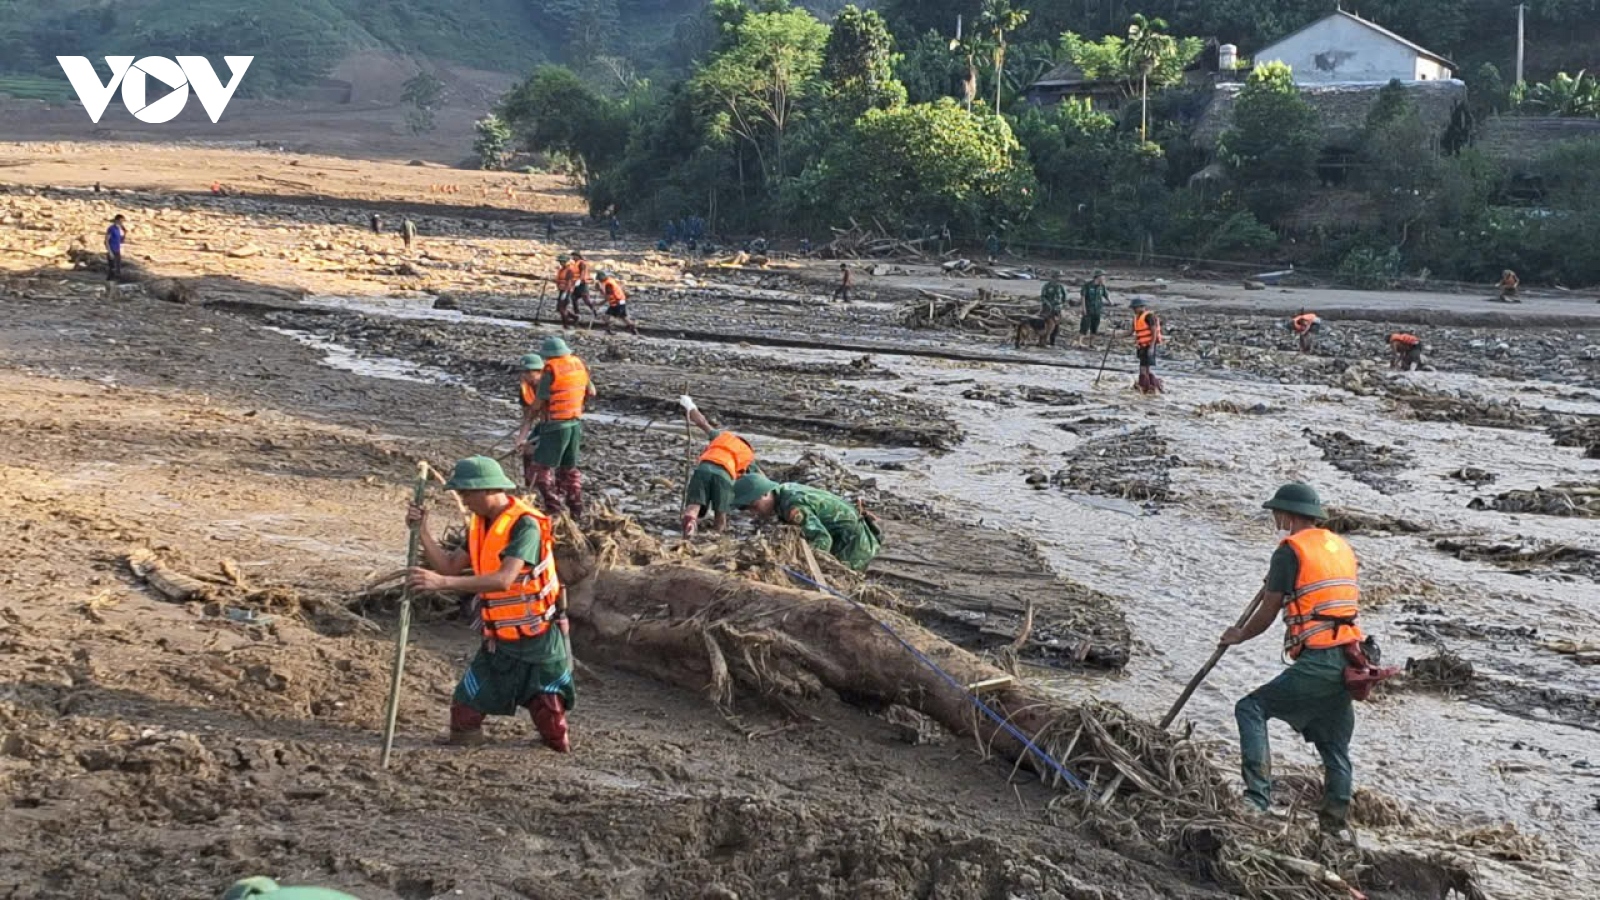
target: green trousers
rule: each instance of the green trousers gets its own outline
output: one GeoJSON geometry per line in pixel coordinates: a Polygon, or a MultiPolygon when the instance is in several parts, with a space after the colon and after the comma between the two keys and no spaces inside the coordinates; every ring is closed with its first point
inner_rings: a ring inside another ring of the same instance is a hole
{"type": "Polygon", "coordinates": [[[1271,779],[1271,755],[1267,724],[1269,718],[1284,721],[1317,749],[1324,765],[1324,795],[1318,819],[1324,830],[1334,831],[1345,826],[1353,790],[1353,772],[1348,752],[1355,722],[1353,703],[1343,683],[1345,657],[1341,647],[1304,651],[1289,669],[1237,702],[1235,710],[1240,733],[1245,799],[1263,811],[1270,805],[1271,779]]]}

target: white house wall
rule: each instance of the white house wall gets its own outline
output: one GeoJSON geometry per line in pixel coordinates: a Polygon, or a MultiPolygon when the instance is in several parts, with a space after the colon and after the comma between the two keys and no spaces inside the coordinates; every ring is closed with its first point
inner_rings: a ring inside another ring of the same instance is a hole
{"type": "Polygon", "coordinates": [[[1438,80],[1450,77],[1448,71],[1433,61],[1421,56],[1413,49],[1346,17],[1337,16],[1329,18],[1262,50],[1255,57],[1256,62],[1280,61],[1290,65],[1297,82],[1305,83],[1410,81],[1415,80],[1438,80]]]}

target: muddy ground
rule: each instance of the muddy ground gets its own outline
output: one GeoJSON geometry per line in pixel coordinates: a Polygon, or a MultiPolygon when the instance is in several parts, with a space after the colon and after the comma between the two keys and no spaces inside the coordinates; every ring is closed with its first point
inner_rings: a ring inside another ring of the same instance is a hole
{"type": "MultiPolygon", "coordinates": [[[[692,452],[671,403],[687,387],[715,419],[742,429],[784,474],[862,498],[886,515],[891,538],[870,582],[898,593],[919,620],[960,644],[1007,659],[1069,698],[1105,697],[1156,719],[1262,577],[1272,537],[1258,504],[1284,478],[1308,478],[1345,513],[1363,565],[1371,626],[1396,661],[1454,654],[1473,661],[1364,707],[1355,750],[1360,783],[1413,809],[1428,828],[1370,825],[1375,844],[1445,849],[1476,864],[1489,895],[1569,897],[1597,884],[1589,835],[1600,820],[1594,569],[1581,561],[1600,540],[1593,518],[1494,508],[1504,492],[1600,483],[1600,467],[1578,439],[1600,414],[1600,329],[1507,322],[1432,326],[1425,336],[1438,371],[1396,375],[1384,369],[1383,336],[1425,325],[1383,298],[1340,298],[1394,317],[1336,323],[1314,356],[1296,355],[1278,317],[1205,311],[1206,301],[1168,303],[1167,397],[1137,397],[1125,348],[1098,374],[1104,347],[1010,350],[1009,336],[904,327],[918,278],[867,275],[859,303],[826,303],[830,263],[765,273],[683,268],[642,241],[578,231],[549,246],[527,211],[438,201],[413,167],[302,158],[293,168],[322,172],[315,196],[220,198],[181,193],[185,155],[157,147],[115,151],[159,190],[117,194],[33,189],[93,184],[97,168],[59,162],[105,150],[12,147],[0,190],[0,296],[11,323],[1,335],[6,542],[0,645],[14,665],[0,700],[0,786],[8,803],[0,897],[79,897],[114,888],[149,897],[208,897],[247,873],[342,886],[364,897],[1203,897],[1219,891],[1162,856],[1043,812],[1051,796],[957,743],[906,744],[902,726],[830,699],[796,719],[747,703],[731,723],[704,701],[584,658],[573,757],[532,750],[528,723],[498,722],[496,746],[466,754],[433,748],[453,681],[474,640],[450,621],[427,624],[412,659],[396,769],[377,772],[375,745],[391,647],[386,618],[347,612],[360,588],[403,558],[401,509],[416,459],[502,451],[515,420],[510,362],[553,330],[543,277],[555,253],[581,241],[628,282],[644,337],[569,334],[598,381],[586,466],[594,493],[664,537],[671,531],[692,452]],[[130,251],[149,276],[192,280],[192,304],[168,303],[131,284],[107,300],[100,277],[66,261],[75,240],[91,246],[113,209],[134,220],[130,251]],[[211,581],[211,602],[160,603],[124,564],[140,548],[211,581]],[[428,224],[418,253],[365,229],[371,186],[428,224]],[[488,834],[529,854],[468,854],[488,834]],[[83,866],[82,831],[100,837],[83,866]]],[[[1228,656],[1185,713],[1222,767],[1233,767],[1231,702],[1277,668],[1271,635],[1228,656]]],[[[1310,767],[1310,749],[1275,730],[1280,768],[1310,767]]],[[[577,215],[575,198],[546,183],[529,207],[577,215]]],[[[222,165],[263,166],[255,155],[209,151],[222,165]]],[[[1372,896],[1416,895],[1374,878],[1372,896]]]]}

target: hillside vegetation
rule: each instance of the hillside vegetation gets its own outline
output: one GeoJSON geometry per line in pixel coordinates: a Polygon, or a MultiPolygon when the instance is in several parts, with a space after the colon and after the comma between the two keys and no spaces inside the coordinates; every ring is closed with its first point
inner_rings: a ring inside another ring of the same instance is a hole
{"type": "MultiPolygon", "coordinates": [[[[704,0],[296,0],[64,0],[48,3],[0,0],[0,74],[61,78],[56,55],[252,55],[256,57],[240,96],[277,96],[322,77],[350,51],[376,49],[494,71],[524,73],[541,62],[560,62],[597,73],[608,70],[602,59],[626,60],[630,70],[644,76],[669,66],[684,66],[711,38],[704,0]]],[[[825,15],[843,3],[824,0],[803,5],[825,15]]]]}

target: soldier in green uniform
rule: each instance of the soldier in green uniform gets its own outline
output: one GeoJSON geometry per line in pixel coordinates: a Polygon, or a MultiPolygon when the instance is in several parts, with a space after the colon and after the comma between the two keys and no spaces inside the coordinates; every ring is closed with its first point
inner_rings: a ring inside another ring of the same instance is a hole
{"type": "Polygon", "coordinates": [[[1082,295],[1084,313],[1080,323],[1079,344],[1086,343],[1091,335],[1098,335],[1105,303],[1109,300],[1104,277],[1106,273],[1102,270],[1096,270],[1091,280],[1082,287],[1082,295]]]}
{"type": "Polygon", "coordinates": [[[854,571],[863,571],[877,554],[881,546],[882,532],[876,516],[859,510],[841,497],[826,491],[794,483],[780,484],[757,472],[740,477],[734,484],[733,505],[735,509],[747,509],[759,519],[776,518],[799,529],[806,540],[815,549],[829,553],[854,571]]]}
{"type": "Polygon", "coordinates": [[[1048,341],[1051,346],[1055,346],[1059,330],[1060,321],[1063,316],[1067,297],[1066,287],[1055,280],[1048,280],[1042,287],[1040,297],[1041,306],[1039,317],[1049,324],[1048,341]]]}

